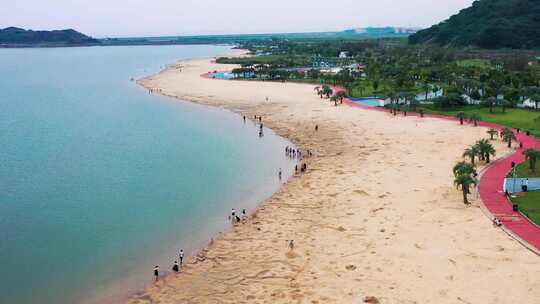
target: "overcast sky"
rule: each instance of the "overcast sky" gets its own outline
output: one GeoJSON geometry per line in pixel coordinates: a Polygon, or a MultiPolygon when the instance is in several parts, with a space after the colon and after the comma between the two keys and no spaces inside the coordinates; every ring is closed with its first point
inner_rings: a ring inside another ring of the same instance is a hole
{"type": "Polygon", "coordinates": [[[294,32],[343,30],[348,28],[374,26],[390,26],[426,27],[445,19],[471,4],[474,0],[276,0],[0,0],[0,28],[11,26],[34,29],[56,29],[73,28],[94,37],[205,34],[294,32]]]}

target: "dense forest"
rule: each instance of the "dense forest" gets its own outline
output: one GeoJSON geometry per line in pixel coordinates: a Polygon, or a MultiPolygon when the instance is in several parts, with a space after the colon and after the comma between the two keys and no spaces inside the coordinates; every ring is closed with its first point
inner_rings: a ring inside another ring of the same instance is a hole
{"type": "Polygon", "coordinates": [[[457,14],[442,22],[427,29],[421,31],[409,37],[409,42],[413,44],[424,43],[433,43],[446,46],[473,46],[490,49],[506,48],[529,49],[540,47],[540,0],[480,0],[474,2],[472,6],[462,10],[457,14]]]}

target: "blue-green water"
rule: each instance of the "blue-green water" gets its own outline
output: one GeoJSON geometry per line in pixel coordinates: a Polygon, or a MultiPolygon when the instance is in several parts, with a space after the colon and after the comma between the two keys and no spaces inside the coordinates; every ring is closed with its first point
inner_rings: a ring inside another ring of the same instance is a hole
{"type": "Polygon", "coordinates": [[[262,139],[257,136],[258,128],[248,121],[245,125],[239,116],[223,110],[178,101],[148,93],[130,80],[158,71],[160,67],[177,59],[213,56],[227,52],[229,48],[222,46],[146,46],[140,47],[115,47],[32,49],[0,49],[0,303],[77,303],[87,299],[100,299],[101,303],[116,301],[127,293],[139,290],[150,280],[153,264],[168,270],[179,247],[190,252],[206,243],[210,237],[227,226],[227,216],[231,207],[251,209],[278,188],[277,169],[282,166],[288,175],[292,164],[282,153],[287,142],[267,130],[262,139]]]}

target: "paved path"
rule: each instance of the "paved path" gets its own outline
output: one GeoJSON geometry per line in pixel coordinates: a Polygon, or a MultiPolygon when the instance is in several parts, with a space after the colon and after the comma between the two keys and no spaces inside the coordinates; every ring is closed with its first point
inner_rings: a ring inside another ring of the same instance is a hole
{"type": "MultiPolygon", "coordinates": [[[[525,245],[537,253],[540,253],[540,227],[533,224],[530,220],[520,213],[512,210],[512,204],[506,197],[503,192],[504,178],[511,169],[511,163],[513,160],[517,164],[525,160],[522,150],[532,147],[540,150],[540,141],[532,136],[528,136],[523,132],[515,133],[516,137],[523,145],[523,149],[517,149],[513,154],[490,165],[481,177],[478,188],[481,199],[485,206],[492,215],[498,217],[504,226],[522,242],[525,241],[525,245]]],[[[365,109],[383,111],[389,112],[385,108],[369,106],[347,99],[343,102],[348,105],[365,109]]],[[[432,117],[456,121],[458,121],[457,117],[443,115],[425,114],[425,117],[432,117]]],[[[478,122],[479,126],[494,128],[499,130],[505,127],[494,123],[484,122],[478,122]]],[[[407,113],[408,116],[413,115],[418,116],[418,113],[407,113]]],[[[398,115],[404,115],[399,112],[398,115]]]]}

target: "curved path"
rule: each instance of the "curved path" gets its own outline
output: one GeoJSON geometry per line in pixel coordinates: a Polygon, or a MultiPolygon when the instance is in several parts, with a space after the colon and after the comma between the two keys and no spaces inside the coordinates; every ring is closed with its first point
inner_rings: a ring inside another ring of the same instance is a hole
{"type": "MultiPolygon", "coordinates": [[[[522,151],[530,147],[540,149],[540,141],[532,136],[528,136],[523,132],[515,133],[517,140],[523,144],[523,148],[517,149],[512,155],[491,164],[482,176],[478,187],[481,200],[491,214],[499,218],[506,229],[516,238],[527,247],[537,254],[540,254],[540,227],[534,224],[520,212],[513,211],[511,202],[506,197],[503,190],[504,180],[507,174],[511,169],[511,162],[519,163],[525,161],[522,151]]],[[[387,111],[385,108],[375,107],[364,105],[347,99],[343,101],[348,105],[372,110],[387,111]]],[[[480,121],[479,126],[498,129],[498,130],[505,127],[498,124],[480,121]]],[[[443,115],[425,114],[426,117],[433,117],[457,121],[456,117],[443,115]]],[[[415,112],[410,115],[418,115],[415,112]]]]}

